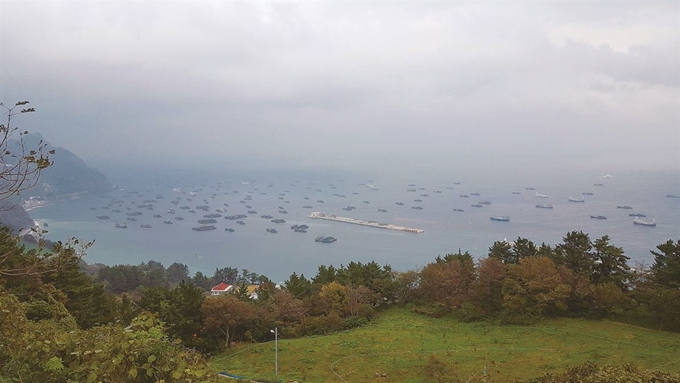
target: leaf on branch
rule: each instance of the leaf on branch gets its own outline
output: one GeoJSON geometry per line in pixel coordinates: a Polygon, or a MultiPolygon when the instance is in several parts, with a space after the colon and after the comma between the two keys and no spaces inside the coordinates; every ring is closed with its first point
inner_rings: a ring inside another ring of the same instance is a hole
{"type": "Polygon", "coordinates": [[[16,103],[15,106],[19,106],[28,104],[30,102],[28,101],[20,101],[16,103]]]}

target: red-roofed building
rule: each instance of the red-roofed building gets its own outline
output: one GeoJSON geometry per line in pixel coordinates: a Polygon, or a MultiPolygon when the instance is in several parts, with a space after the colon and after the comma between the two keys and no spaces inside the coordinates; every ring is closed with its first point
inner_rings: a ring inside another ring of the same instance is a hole
{"type": "Polygon", "coordinates": [[[221,283],[215,286],[211,289],[211,295],[220,295],[225,294],[232,290],[234,286],[223,282],[221,282],[221,283]]]}

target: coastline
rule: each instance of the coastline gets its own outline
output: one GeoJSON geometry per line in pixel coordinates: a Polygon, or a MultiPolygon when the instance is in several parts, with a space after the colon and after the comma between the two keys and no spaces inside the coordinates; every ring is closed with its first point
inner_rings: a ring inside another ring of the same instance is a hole
{"type": "Polygon", "coordinates": [[[72,200],[80,198],[80,195],[86,194],[90,193],[85,191],[86,192],[77,192],[48,198],[44,197],[37,196],[33,196],[23,202],[22,206],[27,212],[38,208],[43,207],[49,206],[61,202],[63,202],[68,199],[72,200]]]}

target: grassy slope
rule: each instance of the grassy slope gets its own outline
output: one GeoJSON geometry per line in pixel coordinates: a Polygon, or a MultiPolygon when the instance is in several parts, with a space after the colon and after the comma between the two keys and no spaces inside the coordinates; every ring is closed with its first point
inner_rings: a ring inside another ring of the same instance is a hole
{"type": "MultiPolygon", "coordinates": [[[[528,327],[491,325],[480,323],[461,323],[445,318],[434,319],[417,315],[402,309],[394,309],[383,313],[368,326],[334,335],[286,340],[279,339],[279,379],[306,382],[362,382],[372,380],[375,372],[388,374],[380,382],[420,382],[429,356],[434,355],[448,365],[457,377],[466,380],[475,374],[478,378],[471,381],[480,381],[484,365],[488,368],[487,382],[503,382],[540,376],[545,372],[557,372],[589,360],[599,364],[617,364],[630,363],[644,369],[655,368],[676,373],[680,373],[680,334],[656,331],[609,321],[593,321],[577,319],[559,319],[546,321],[536,326],[528,327]],[[331,370],[331,365],[342,378],[337,377],[331,370]]],[[[274,379],[274,341],[263,344],[247,344],[232,348],[212,361],[212,365],[219,371],[226,371],[244,376],[265,379],[274,379]]]]}

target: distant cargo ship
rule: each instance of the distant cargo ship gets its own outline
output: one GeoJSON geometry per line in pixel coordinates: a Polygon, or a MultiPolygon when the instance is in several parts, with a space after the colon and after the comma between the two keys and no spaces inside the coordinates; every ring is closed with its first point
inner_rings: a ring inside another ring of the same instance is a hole
{"type": "Polygon", "coordinates": [[[509,222],[510,220],[511,219],[507,216],[491,216],[490,219],[494,221],[500,221],[509,222]]]}

